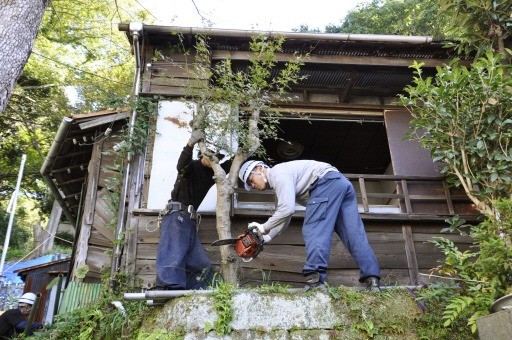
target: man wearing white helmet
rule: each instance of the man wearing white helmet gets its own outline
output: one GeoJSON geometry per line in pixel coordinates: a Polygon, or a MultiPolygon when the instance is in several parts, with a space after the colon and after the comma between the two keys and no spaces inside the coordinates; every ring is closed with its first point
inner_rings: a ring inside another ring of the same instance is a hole
{"type": "MultiPolygon", "coordinates": [[[[22,296],[18,301],[18,308],[7,310],[0,317],[0,339],[8,339],[19,333],[21,333],[25,330],[27,323],[27,316],[29,315],[36,298],[36,294],[28,292],[22,295],[22,296]]],[[[32,335],[35,330],[43,327],[42,324],[36,322],[32,322],[28,335],[32,335]]]]}
{"type": "Polygon", "coordinates": [[[252,160],[244,163],[239,172],[239,177],[244,184],[246,190],[256,189],[264,190],[268,187],[273,189],[277,197],[277,205],[274,214],[263,224],[256,224],[263,235],[265,243],[269,242],[283,231],[288,225],[294,212],[296,203],[306,205],[306,210],[302,232],[306,248],[307,259],[301,274],[306,277],[307,289],[319,287],[325,289],[326,271],[329,259],[331,242],[333,231],[337,233],[360,268],[360,282],[365,282],[367,287],[371,291],[379,291],[380,270],[376,257],[368,242],[363,223],[359,215],[355,192],[351,183],[334,167],[327,163],[310,160],[300,160],[281,163],[271,168],[267,166],[264,162],[252,160]]]}

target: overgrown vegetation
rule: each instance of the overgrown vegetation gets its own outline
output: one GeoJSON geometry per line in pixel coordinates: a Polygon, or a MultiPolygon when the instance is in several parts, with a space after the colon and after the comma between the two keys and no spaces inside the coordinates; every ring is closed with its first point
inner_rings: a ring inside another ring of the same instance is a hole
{"type": "MultiPolygon", "coordinates": [[[[448,328],[440,329],[441,312],[440,303],[442,297],[438,293],[429,296],[425,291],[422,305],[417,305],[414,301],[414,296],[404,290],[392,290],[369,294],[344,287],[328,286],[328,293],[331,297],[332,308],[343,316],[343,322],[330,331],[333,335],[350,334],[354,337],[368,339],[386,337],[429,339],[469,339],[473,336],[460,320],[455,320],[448,328]],[[427,312],[422,311],[423,306],[427,306],[427,312]]],[[[142,327],[144,320],[153,320],[155,313],[161,313],[161,307],[147,307],[145,301],[138,302],[121,300],[119,295],[109,292],[106,285],[96,304],[85,307],[58,318],[54,324],[43,332],[37,333],[33,338],[42,339],[114,339],[118,338],[135,339],[184,339],[187,333],[180,325],[157,324],[146,323],[146,327],[142,327]],[[126,315],[121,310],[114,307],[111,301],[122,301],[126,315]]],[[[214,333],[218,336],[235,336],[232,334],[244,334],[243,330],[234,332],[231,326],[234,314],[233,297],[237,292],[233,285],[226,283],[217,283],[211,296],[211,302],[217,314],[215,324],[205,324],[203,329],[198,329],[205,334],[214,333]]],[[[289,291],[285,286],[271,285],[265,288],[255,288],[255,292],[279,298],[284,294],[290,299],[301,295],[324,294],[320,292],[289,291]]],[[[445,295],[452,294],[453,287],[443,286],[445,295]]],[[[289,334],[301,330],[295,326],[288,330],[289,334]]],[[[190,296],[184,298],[190,300],[190,296]]]]}
{"type": "MultiPolygon", "coordinates": [[[[214,307],[217,313],[217,318],[214,324],[214,330],[216,334],[221,335],[226,335],[232,332],[232,328],[230,324],[233,318],[233,311],[231,301],[235,289],[233,285],[229,283],[218,283],[215,287],[214,296],[213,294],[214,303],[214,307]]],[[[205,333],[209,330],[205,329],[205,333]]]]}
{"type": "MultiPolygon", "coordinates": [[[[73,2],[54,0],[49,3],[30,57],[16,86],[6,109],[0,116],[0,205],[4,210],[15,187],[21,155],[26,154],[27,160],[21,186],[20,199],[30,200],[33,213],[28,215],[17,210],[10,249],[16,249],[16,256],[25,255],[31,250],[16,243],[27,244],[31,231],[31,224],[44,222],[51,211],[53,196],[42,179],[39,171],[63,117],[107,108],[107,102],[114,96],[126,97],[132,87],[133,71],[133,58],[130,52],[130,45],[124,33],[118,30],[117,23],[133,20],[148,20],[148,13],[137,1],[125,0],[97,2],[81,1],[73,2]]],[[[0,230],[5,230],[7,223],[1,215],[0,220],[0,230]]],[[[19,210],[23,207],[20,201],[19,210]]]]}
{"type": "Polygon", "coordinates": [[[480,209],[492,215],[495,211],[492,202],[502,197],[506,197],[512,190],[512,79],[509,75],[512,71],[512,65],[501,62],[500,56],[488,51],[485,55],[474,62],[470,68],[458,65],[456,60],[450,66],[438,67],[435,78],[422,76],[421,63],[413,64],[416,76],[413,84],[405,89],[407,95],[401,97],[401,103],[410,109],[413,116],[412,125],[412,137],[419,140],[422,146],[430,150],[433,160],[444,164],[443,173],[448,175],[448,179],[456,186],[462,186],[472,201],[480,209]]]}
{"type": "Polygon", "coordinates": [[[81,340],[92,339],[118,339],[123,338],[136,339],[144,316],[146,312],[147,308],[145,301],[127,301],[123,300],[122,293],[130,286],[126,286],[126,282],[119,287],[122,288],[114,292],[108,286],[108,282],[104,281],[104,286],[96,303],[88,305],[61,316],[57,316],[54,323],[42,332],[36,332],[33,337],[36,339],[77,339],[81,340]],[[123,308],[116,308],[112,302],[121,301],[123,308]]]}
{"type": "Polygon", "coordinates": [[[467,324],[473,333],[477,330],[476,320],[480,317],[488,314],[492,303],[498,298],[507,293],[512,293],[512,249],[509,245],[511,241],[512,229],[512,199],[504,199],[494,203],[501,213],[501,221],[496,221],[491,215],[487,220],[476,226],[465,225],[463,220],[457,219],[452,225],[452,230],[458,229],[461,234],[470,234],[474,240],[471,250],[461,251],[448,239],[442,238],[432,241],[446,256],[442,264],[433,269],[433,273],[439,274],[451,280],[451,284],[443,284],[435,285],[421,293],[421,298],[435,303],[436,307],[442,310],[442,323],[445,328],[454,325],[467,324]]]}
{"type": "Polygon", "coordinates": [[[423,147],[429,149],[434,160],[445,164],[443,172],[449,176],[451,183],[462,187],[478,209],[485,213],[485,221],[477,226],[465,226],[464,221],[459,218],[452,220],[452,230],[471,229],[463,232],[472,236],[475,241],[472,250],[461,251],[448,240],[442,238],[433,242],[446,256],[442,264],[434,269],[452,281],[452,285],[435,285],[421,295],[435,301],[442,311],[443,326],[450,327],[465,322],[473,334],[477,329],[476,318],[487,314],[494,299],[511,292],[512,252],[511,231],[512,154],[512,95],[511,60],[512,18],[510,14],[512,3],[507,0],[487,1],[459,0],[440,0],[440,12],[451,17],[448,31],[452,37],[458,39],[458,51],[474,54],[478,57],[469,67],[461,66],[456,61],[449,65],[437,68],[437,75],[431,78],[422,76],[421,64],[413,64],[416,75],[413,85],[405,89],[407,95],[401,97],[402,104],[409,108],[413,117],[411,124],[413,138],[419,140],[423,147]]]}

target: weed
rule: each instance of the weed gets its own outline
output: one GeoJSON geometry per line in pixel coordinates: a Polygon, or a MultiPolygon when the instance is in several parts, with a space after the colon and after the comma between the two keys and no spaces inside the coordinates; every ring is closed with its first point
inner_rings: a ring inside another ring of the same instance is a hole
{"type": "Polygon", "coordinates": [[[233,318],[233,311],[231,301],[233,295],[234,287],[232,284],[226,283],[217,283],[216,287],[215,287],[213,296],[214,302],[214,307],[217,313],[217,318],[214,325],[215,327],[215,332],[219,335],[226,335],[232,332],[232,328],[230,324],[233,318]]]}
{"type": "Polygon", "coordinates": [[[274,283],[274,282],[270,284],[265,284],[259,287],[258,290],[261,293],[273,293],[288,294],[290,293],[289,289],[292,287],[290,285],[282,284],[278,283],[280,282],[274,283]]]}

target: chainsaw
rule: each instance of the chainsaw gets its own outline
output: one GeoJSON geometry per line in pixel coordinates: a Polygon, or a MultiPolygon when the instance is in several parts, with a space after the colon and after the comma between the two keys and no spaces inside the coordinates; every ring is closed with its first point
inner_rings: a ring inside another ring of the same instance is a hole
{"type": "Polygon", "coordinates": [[[253,259],[257,257],[259,253],[263,250],[263,239],[261,234],[257,228],[253,227],[241,234],[237,238],[223,239],[212,242],[210,246],[217,246],[228,245],[232,244],[237,255],[242,258],[242,261],[249,262],[253,259]]]}

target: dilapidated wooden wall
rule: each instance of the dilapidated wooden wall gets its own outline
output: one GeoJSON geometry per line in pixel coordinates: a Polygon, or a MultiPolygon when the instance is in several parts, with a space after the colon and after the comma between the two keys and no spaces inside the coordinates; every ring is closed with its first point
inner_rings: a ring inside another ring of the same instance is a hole
{"type": "MultiPolygon", "coordinates": [[[[428,274],[430,269],[438,265],[437,261],[443,257],[442,253],[429,241],[440,236],[447,237],[463,250],[469,249],[471,238],[453,234],[449,235],[439,232],[447,225],[442,221],[389,221],[365,219],[365,225],[368,237],[382,270],[382,282],[387,285],[402,284],[415,284],[429,282],[428,274]]],[[[274,282],[286,283],[294,287],[302,287],[305,281],[300,274],[305,261],[305,249],[301,232],[302,218],[293,218],[289,228],[272,241],[256,259],[248,263],[241,262],[240,284],[244,286],[251,286],[274,282]]],[[[137,254],[131,254],[140,288],[152,288],[156,274],[155,262],[159,236],[158,212],[145,210],[137,212],[132,220],[131,237],[137,237],[137,254]]],[[[335,233],[331,246],[331,255],[328,273],[328,284],[335,285],[358,286],[359,269],[335,233]]],[[[209,244],[218,238],[215,228],[215,217],[203,215],[199,229],[200,238],[217,271],[220,260],[219,248],[209,244]]],[[[244,232],[248,223],[253,221],[264,222],[264,217],[235,216],[233,220],[233,236],[244,232]]]]}

